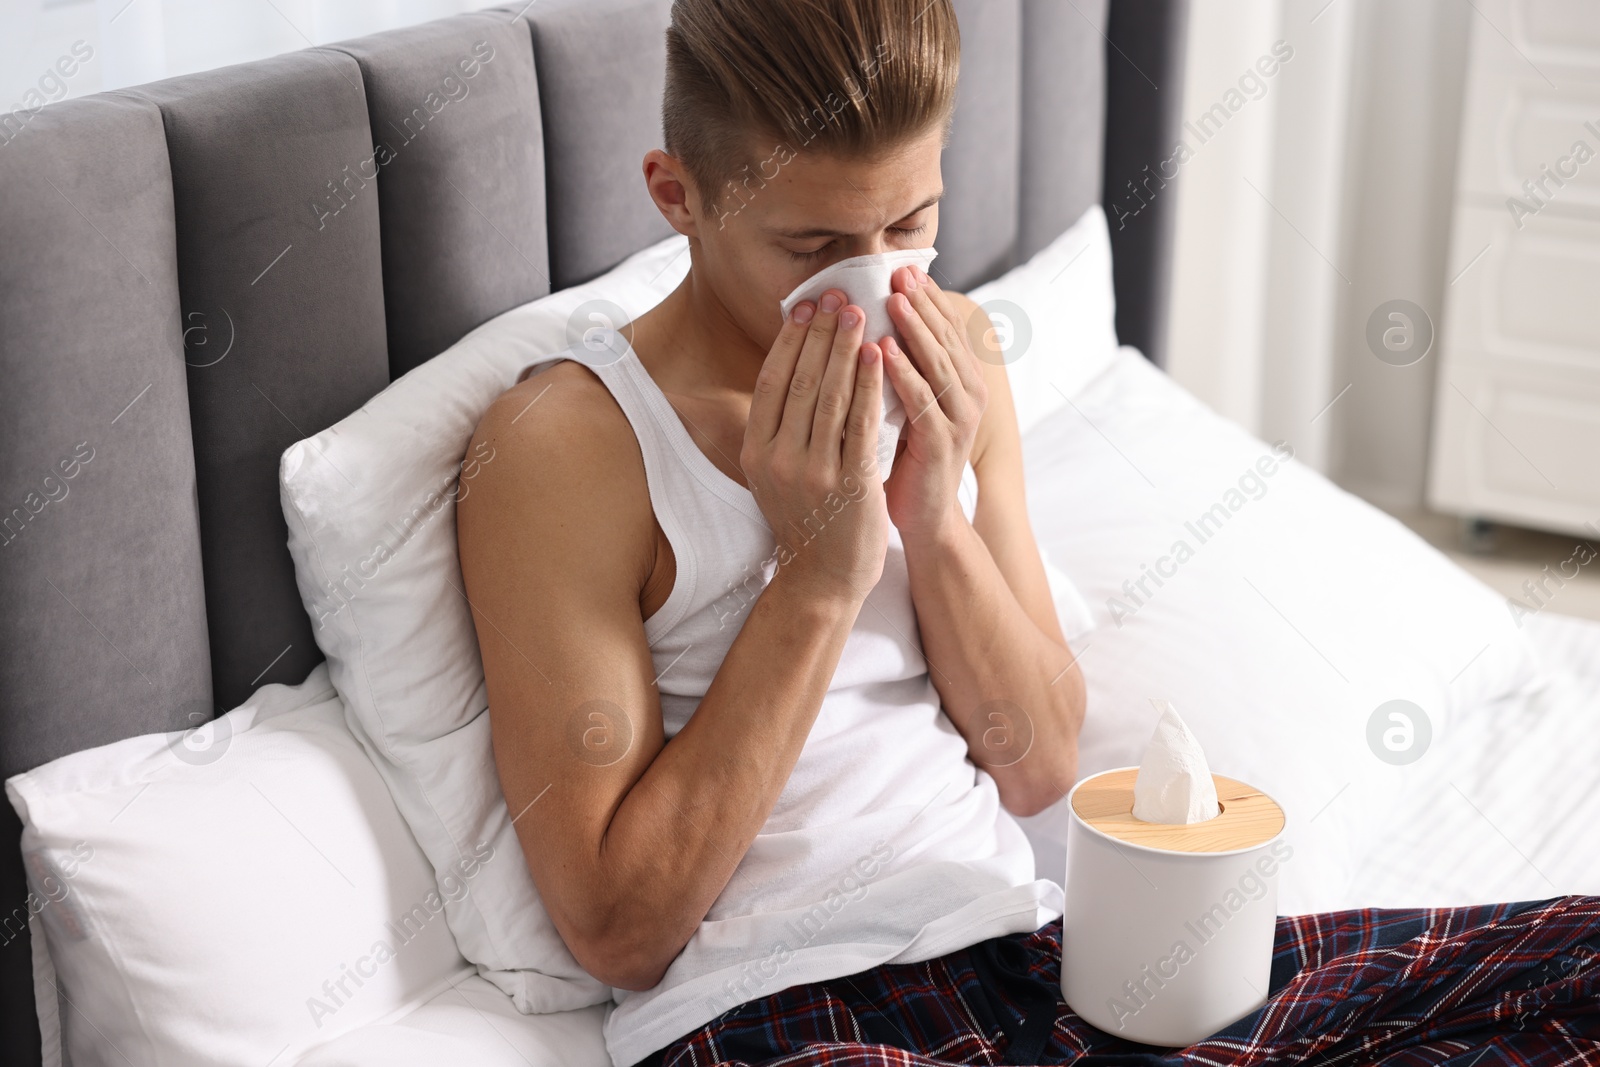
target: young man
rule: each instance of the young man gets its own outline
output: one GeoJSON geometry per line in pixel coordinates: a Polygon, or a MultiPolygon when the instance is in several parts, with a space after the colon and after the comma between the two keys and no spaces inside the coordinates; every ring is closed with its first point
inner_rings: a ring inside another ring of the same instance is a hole
{"type": "Polygon", "coordinates": [[[952,112],[960,46],[951,0],[676,0],[669,32],[663,150],[646,154],[647,191],[692,251],[689,276],[663,303],[606,338],[606,359],[554,354],[494,403],[476,432],[499,455],[458,508],[461,561],[478,624],[500,780],[542,902],[577,961],[618,993],[606,1036],[615,1063],[814,1063],[1067,1062],[1084,1047],[1083,1024],[1059,1003],[1059,886],[1034,878],[1032,853],[1013,816],[1039,812],[1073,784],[1085,686],[1057,622],[1025,506],[1020,440],[1003,365],[977,357],[989,323],[971,301],[910,266],[896,271],[889,311],[906,346],[863,334],[862,311],[835,290],[779,319],[779,300],[816,271],[847,257],[932,245],[937,234],[941,155],[952,112]],[[894,389],[908,414],[887,482],[872,461],[884,389],[894,389]]]}

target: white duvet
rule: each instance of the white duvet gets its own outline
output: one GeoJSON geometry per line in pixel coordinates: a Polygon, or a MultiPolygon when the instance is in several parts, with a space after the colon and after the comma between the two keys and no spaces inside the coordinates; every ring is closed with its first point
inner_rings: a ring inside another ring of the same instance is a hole
{"type": "Polygon", "coordinates": [[[1376,846],[1356,872],[1356,893],[1369,906],[1449,906],[1490,901],[1539,899],[1564,894],[1600,894],[1600,848],[1595,845],[1600,820],[1600,623],[1551,614],[1526,618],[1524,628],[1541,664],[1541,680],[1535,691],[1510,699],[1480,702],[1463,717],[1453,736],[1442,744],[1439,760],[1420,761],[1376,846]]]}

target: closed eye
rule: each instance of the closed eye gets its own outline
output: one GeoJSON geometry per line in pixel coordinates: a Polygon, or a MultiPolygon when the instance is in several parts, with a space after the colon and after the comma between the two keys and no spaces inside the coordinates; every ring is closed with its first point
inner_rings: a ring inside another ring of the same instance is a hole
{"type": "MultiPolygon", "coordinates": [[[[794,262],[805,262],[814,260],[823,256],[831,246],[831,241],[815,250],[806,252],[787,251],[790,257],[794,262]]],[[[908,238],[913,238],[922,233],[927,229],[926,223],[913,228],[897,227],[889,227],[889,232],[908,238]]]]}

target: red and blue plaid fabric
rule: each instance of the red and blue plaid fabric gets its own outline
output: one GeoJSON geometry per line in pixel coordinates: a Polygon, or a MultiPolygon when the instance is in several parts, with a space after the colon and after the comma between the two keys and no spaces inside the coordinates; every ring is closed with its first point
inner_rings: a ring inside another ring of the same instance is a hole
{"type": "Polygon", "coordinates": [[[1060,920],[1029,933],[997,938],[923,963],[880,966],[852,976],[794,987],[739,1006],[645,1060],[646,1067],[940,1067],[952,1064],[1073,1064],[1077,1067],[1296,1064],[1474,1067],[1600,1065],[1600,896],[1565,896],[1545,900],[1439,909],[1361,909],[1278,918],[1268,1003],[1256,1012],[1197,1044],[1176,1051],[1130,1042],[1095,1029],[1066,1007],[1059,994],[1060,920]],[[1050,1029],[1023,1025],[1029,1015],[1054,1020],[1050,1029]],[[1019,1044],[1037,1049],[1016,1060],[1019,1044]]]}

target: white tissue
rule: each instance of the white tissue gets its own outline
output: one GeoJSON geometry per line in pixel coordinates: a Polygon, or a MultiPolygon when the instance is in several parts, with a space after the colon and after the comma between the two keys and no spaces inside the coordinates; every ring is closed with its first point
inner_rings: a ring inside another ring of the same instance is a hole
{"type": "Polygon", "coordinates": [[[1195,823],[1216,817],[1220,812],[1214,783],[1204,754],[1197,740],[1167,701],[1153,700],[1152,704],[1161,712],[1154,731],[1144,750],[1135,783],[1133,814],[1136,819],[1150,823],[1173,824],[1195,823]]]}
{"type": "MultiPolygon", "coordinates": [[[[925,271],[938,253],[932,247],[900,250],[845,259],[826,267],[799,285],[779,305],[785,319],[794,305],[804,300],[816,301],[829,288],[838,288],[846,294],[849,302],[863,309],[865,320],[863,342],[880,342],[884,336],[892,335],[904,351],[905,346],[887,310],[887,301],[893,292],[890,282],[893,272],[901,266],[914,263],[925,271]]],[[[882,479],[887,480],[907,414],[886,373],[883,382],[883,416],[880,424],[877,459],[882,479]]]]}

